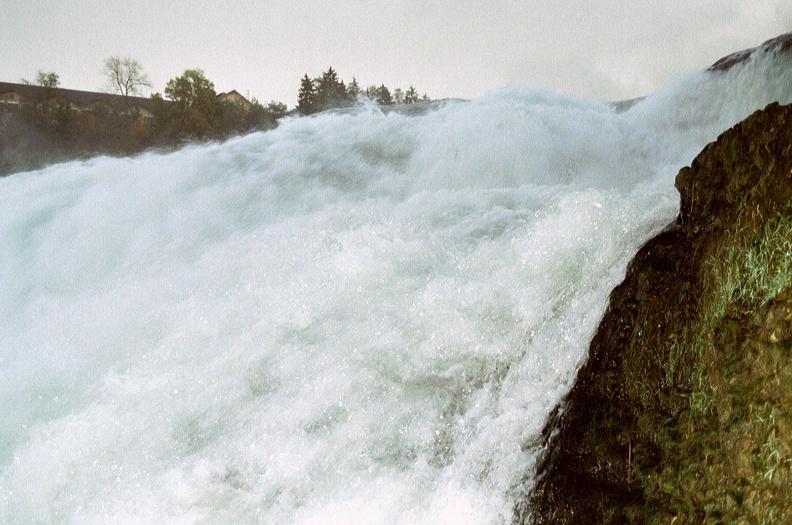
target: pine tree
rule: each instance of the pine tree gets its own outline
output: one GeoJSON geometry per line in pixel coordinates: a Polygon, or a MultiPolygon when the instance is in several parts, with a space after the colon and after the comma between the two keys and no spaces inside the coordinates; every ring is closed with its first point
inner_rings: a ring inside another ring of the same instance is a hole
{"type": "Polygon", "coordinates": [[[389,90],[383,83],[376,91],[376,102],[382,106],[386,106],[393,105],[393,99],[389,90]]]}
{"type": "Polygon", "coordinates": [[[306,73],[301,80],[300,88],[298,94],[298,100],[297,109],[301,115],[309,115],[315,113],[317,110],[316,98],[316,93],[313,82],[306,73]]]}
{"type": "Polygon", "coordinates": [[[330,66],[327,71],[322,74],[322,77],[315,80],[316,98],[316,109],[321,110],[344,106],[347,98],[346,88],[343,82],[339,80],[337,72],[330,66]]]}
{"type": "Polygon", "coordinates": [[[357,103],[361,94],[361,89],[355,77],[353,77],[352,81],[347,88],[347,96],[350,101],[354,103],[357,103]]]}
{"type": "Polygon", "coordinates": [[[375,85],[370,85],[365,91],[365,95],[370,101],[375,102],[377,101],[377,97],[378,89],[375,85]]]}
{"type": "Polygon", "coordinates": [[[404,96],[404,103],[409,104],[416,103],[420,101],[419,95],[415,87],[411,85],[407,91],[404,96]]]}

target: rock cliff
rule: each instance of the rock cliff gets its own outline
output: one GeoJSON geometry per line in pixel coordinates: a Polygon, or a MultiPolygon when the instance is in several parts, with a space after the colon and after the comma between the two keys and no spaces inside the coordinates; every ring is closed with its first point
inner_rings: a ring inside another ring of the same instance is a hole
{"type": "Polygon", "coordinates": [[[676,176],[676,185],[682,199],[678,219],[640,249],[629,267],[624,282],[612,292],[608,308],[590,346],[590,354],[566,400],[551,417],[545,429],[546,451],[539,465],[538,481],[532,496],[515,509],[515,523],[663,523],[792,523],[792,220],[792,106],[769,105],[724,133],[676,176]]]}

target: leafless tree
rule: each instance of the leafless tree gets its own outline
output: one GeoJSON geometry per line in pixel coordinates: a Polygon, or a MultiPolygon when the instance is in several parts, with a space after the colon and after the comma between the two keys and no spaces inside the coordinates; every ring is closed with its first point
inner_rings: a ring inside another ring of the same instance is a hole
{"type": "Polygon", "coordinates": [[[103,72],[108,79],[107,88],[124,96],[138,96],[143,94],[143,88],[151,88],[152,84],[147,76],[138,60],[127,57],[121,58],[116,56],[112,56],[105,61],[103,72]]]}

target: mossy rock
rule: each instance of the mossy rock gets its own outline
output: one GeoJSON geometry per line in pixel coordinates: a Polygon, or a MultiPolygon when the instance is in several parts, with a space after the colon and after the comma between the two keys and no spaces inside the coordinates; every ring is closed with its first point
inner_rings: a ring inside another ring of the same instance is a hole
{"type": "Polygon", "coordinates": [[[638,524],[739,523],[792,523],[792,202],[792,107],[772,104],[721,135],[676,176],[682,204],[677,220],[640,249],[629,267],[624,281],[612,292],[608,309],[591,343],[589,359],[581,369],[574,387],[549,421],[545,430],[546,450],[538,468],[537,485],[527,504],[522,501],[515,513],[515,523],[634,523],[638,524]]]}

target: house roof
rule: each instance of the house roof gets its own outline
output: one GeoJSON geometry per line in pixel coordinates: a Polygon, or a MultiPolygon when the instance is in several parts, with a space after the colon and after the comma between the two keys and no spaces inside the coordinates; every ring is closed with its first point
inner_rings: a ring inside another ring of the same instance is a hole
{"type": "Polygon", "coordinates": [[[144,97],[133,97],[135,96],[124,97],[120,95],[59,88],[50,88],[34,85],[0,82],[0,95],[10,92],[14,92],[26,98],[35,99],[51,98],[56,96],[64,98],[76,104],[83,106],[90,105],[99,102],[111,104],[118,104],[135,105],[143,107],[147,107],[151,103],[151,99],[144,97]]]}
{"type": "Polygon", "coordinates": [[[233,101],[234,102],[245,107],[248,107],[253,105],[248,99],[235,90],[230,90],[232,91],[217,94],[217,98],[222,101],[225,100],[233,101]]]}
{"type": "Polygon", "coordinates": [[[240,97],[246,100],[248,100],[236,90],[232,90],[228,92],[224,92],[217,94],[218,98],[231,96],[240,97]]]}

